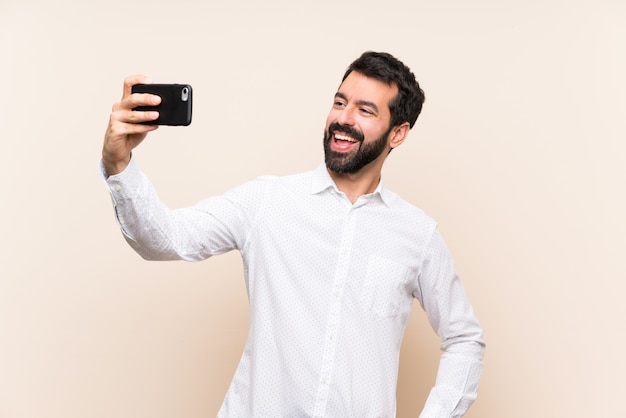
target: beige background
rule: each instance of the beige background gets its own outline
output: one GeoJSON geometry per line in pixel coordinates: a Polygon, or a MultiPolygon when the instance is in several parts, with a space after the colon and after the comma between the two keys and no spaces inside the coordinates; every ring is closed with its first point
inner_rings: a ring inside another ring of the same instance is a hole
{"type": "MultiPolygon", "coordinates": [[[[0,418],[209,417],[216,414],[240,355],[246,333],[248,316],[239,256],[236,252],[197,264],[144,262],[126,245],[116,227],[108,195],[96,172],[101,143],[112,102],[118,100],[125,75],[142,72],[161,82],[191,82],[195,92],[194,123],[188,128],[160,128],[135,154],[169,205],[186,205],[262,174],[285,174],[312,168],[322,159],[321,138],[325,117],[344,68],[365,49],[387,50],[412,66],[428,96],[424,111],[406,143],[389,157],[384,173],[386,184],[438,220],[484,329],[488,347],[479,397],[467,417],[626,417],[624,374],[626,263],[625,181],[626,149],[626,3],[621,0],[430,1],[140,1],[2,0],[0,7],[0,110],[2,221],[0,300],[0,418]]],[[[398,417],[416,417],[433,382],[439,353],[437,340],[417,304],[403,345],[398,393],[398,417]]]]}

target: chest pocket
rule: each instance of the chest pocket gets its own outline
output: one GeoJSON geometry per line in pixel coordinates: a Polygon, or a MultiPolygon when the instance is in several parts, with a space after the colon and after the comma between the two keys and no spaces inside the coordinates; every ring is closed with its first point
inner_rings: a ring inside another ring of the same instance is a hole
{"type": "Polygon", "coordinates": [[[364,284],[361,294],[361,301],[376,315],[382,317],[394,317],[399,315],[403,302],[412,300],[408,288],[408,282],[410,275],[410,269],[403,265],[382,257],[376,256],[369,257],[364,284]]]}

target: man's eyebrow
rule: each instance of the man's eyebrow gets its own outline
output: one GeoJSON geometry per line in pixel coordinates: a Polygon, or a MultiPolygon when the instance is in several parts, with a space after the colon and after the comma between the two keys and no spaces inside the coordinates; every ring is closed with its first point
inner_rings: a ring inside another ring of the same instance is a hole
{"type": "Polygon", "coordinates": [[[340,92],[336,92],[334,97],[337,98],[344,99],[342,100],[347,100],[347,98],[344,94],[340,92]]]}
{"type": "Polygon", "coordinates": [[[374,112],[378,113],[378,108],[376,104],[372,102],[363,100],[361,100],[356,103],[360,106],[365,106],[370,108],[374,110],[374,112]]]}
{"type": "MultiPolygon", "coordinates": [[[[374,103],[370,101],[362,100],[361,100],[357,102],[357,105],[362,106],[366,106],[372,108],[375,112],[379,112],[378,106],[374,103]]],[[[335,98],[339,98],[345,100],[347,100],[347,98],[343,93],[339,92],[335,93],[335,98]]]]}

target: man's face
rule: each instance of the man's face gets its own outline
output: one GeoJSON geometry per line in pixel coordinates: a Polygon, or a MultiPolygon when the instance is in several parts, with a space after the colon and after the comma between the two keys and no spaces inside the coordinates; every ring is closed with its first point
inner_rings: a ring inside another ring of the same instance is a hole
{"type": "Polygon", "coordinates": [[[328,169],[341,174],[355,173],[379,158],[384,159],[389,151],[388,138],[392,128],[390,124],[391,117],[388,104],[398,92],[397,87],[365,76],[353,71],[343,82],[335,96],[334,103],[326,122],[324,141],[325,160],[328,169]]]}

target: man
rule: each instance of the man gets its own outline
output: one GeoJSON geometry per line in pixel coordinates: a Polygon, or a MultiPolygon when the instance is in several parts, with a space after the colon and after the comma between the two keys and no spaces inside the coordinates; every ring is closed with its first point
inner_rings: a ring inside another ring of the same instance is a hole
{"type": "Polygon", "coordinates": [[[484,347],[482,332],[454,268],[453,262],[433,220],[386,188],[381,181],[381,171],[388,152],[402,144],[421,111],[424,95],[409,68],[389,54],[366,52],[349,67],[336,94],[326,122],[324,138],[325,162],[311,172],[282,177],[262,177],[238,187],[221,196],[209,198],[192,207],[172,210],[162,205],[147,178],[140,171],[130,152],[156,127],[137,123],[157,119],[157,113],[133,111],[136,106],[158,104],[158,96],[129,93],[133,84],[147,81],[142,75],[126,78],[122,100],[114,105],[103,146],[102,169],[108,185],[122,232],[131,246],[145,259],[197,261],[235,249],[241,252],[250,307],[250,330],[243,354],[218,416],[223,417],[395,417],[396,400],[395,396],[401,340],[414,298],[418,299],[435,331],[441,336],[443,353],[435,383],[420,417],[461,417],[476,397],[484,347]]]}

